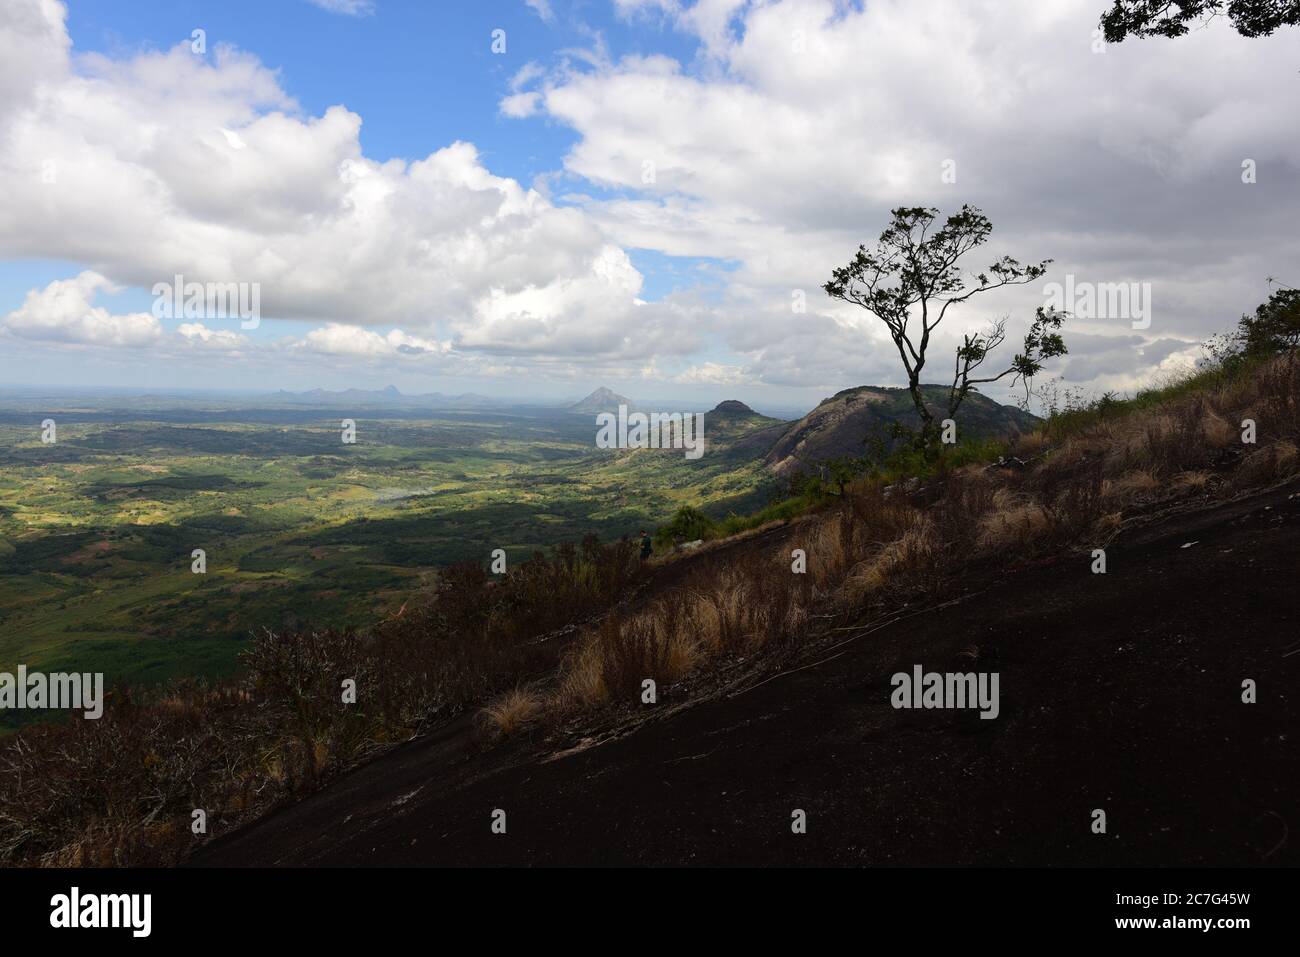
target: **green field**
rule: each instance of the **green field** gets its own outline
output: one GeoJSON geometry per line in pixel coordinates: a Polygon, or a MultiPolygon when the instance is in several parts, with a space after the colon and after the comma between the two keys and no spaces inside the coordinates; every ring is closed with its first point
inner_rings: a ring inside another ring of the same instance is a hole
{"type": "Polygon", "coordinates": [[[732,441],[774,421],[757,419],[710,432],[710,451],[695,462],[674,451],[595,449],[592,416],[543,411],[384,414],[383,418],[332,410],[0,408],[0,669],[104,671],[108,681],[151,684],[171,676],[229,674],[250,631],[292,623],[363,626],[394,611],[443,564],[466,559],[487,561],[492,548],[504,548],[512,561],[593,532],[607,540],[662,522],[680,505],[709,503],[714,511],[751,508],[769,492],[753,448],[732,448],[732,441]],[[48,416],[59,424],[56,444],[42,444],[39,425],[48,416]],[[357,421],[357,443],[343,444],[339,422],[349,416],[357,421]],[[206,552],[207,574],[191,571],[193,549],[206,552]]]}

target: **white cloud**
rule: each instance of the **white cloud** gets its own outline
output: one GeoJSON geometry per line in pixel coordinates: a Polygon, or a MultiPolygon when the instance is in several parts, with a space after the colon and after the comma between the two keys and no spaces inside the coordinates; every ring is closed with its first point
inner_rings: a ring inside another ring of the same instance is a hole
{"type": "MultiPolygon", "coordinates": [[[[60,259],[87,264],[116,283],[147,289],[180,273],[189,281],[260,284],[262,317],[377,327],[399,326],[422,338],[449,329],[468,346],[503,349],[506,330],[525,333],[524,353],[591,355],[605,343],[622,349],[621,327],[641,278],[590,217],[487,170],[473,144],[458,141],[413,162],[369,160],[360,150],[361,117],[337,105],[318,116],[304,115],[271,72],[253,57],[220,46],[210,59],[192,53],[188,44],[118,60],[95,55],[68,60],[62,5],[36,0],[13,0],[0,13],[0,49],[24,43],[25,56],[44,67],[26,74],[0,73],[18,107],[0,130],[0,180],[16,185],[0,203],[0,255],[60,259]]],[[[535,79],[539,70],[526,67],[516,76],[520,85],[535,79]]]]}
{"type": "Polygon", "coordinates": [[[750,0],[698,0],[693,5],[676,0],[614,0],[614,6],[618,14],[629,20],[635,20],[639,17],[656,17],[672,21],[679,29],[695,34],[704,43],[707,50],[716,55],[731,38],[731,25],[739,13],[750,4],[750,0]]]}
{"type": "Polygon", "coordinates": [[[237,356],[258,355],[262,360],[287,359],[306,354],[371,359],[410,360],[447,357],[453,350],[450,342],[412,335],[397,328],[384,333],[353,324],[331,323],[312,329],[299,338],[290,337],[273,342],[256,342],[235,329],[214,329],[200,322],[180,323],[172,334],[150,313],[113,314],[93,302],[98,294],[122,291],[99,273],[87,270],[73,279],[53,281],[42,289],[28,291],[21,307],[0,318],[0,334],[29,341],[111,349],[147,349],[152,356],[194,356],[198,354],[237,356]]]}
{"type": "MultiPolygon", "coordinates": [[[[1300,160],[1300,132],[1291,103],[1300,31],[1249,41],[1220,23],[1174,42],[1134,41],[1094,54],[1091,37],[1100,13],[1096,0],[875,0],[859,7],[826,0],[775,0],[771,2],[616,0],[626,17],[659,17],[702,43],[696,61],[637,55],[611,63],[594,54],[585,68],[564,64],[537,85],[543,96],[538,112],[574,128],[579,138],[564,161],[571,178],[597,184],[607,192],[568,197],[595,218],[613,241],[676,255],[717,257],[737,264],[726,278],[724,307],[713,330],[737,351],[759,356],[749,368],[767,382],[855,382],[890,374],[889,345],[861,313],[827,300],[819,287],[861,242],[874,242],[895,205],[982,206],[995,223],[994,240],[971,265],[980,268],[1004,252],[1028,260],[1055,257],[1054,277],[1073,272],[1080,280],[1152,282],[1157,317],[1148,335],[1198,339],[1221,328],[1267,293],[1263,280],[1300,258],[1300,240],[1293,227],[1300,160]],[[805,290],[810,314],[792,318],[787,307],[793,288],[805,290]],[[1240,182],[1241,162],[1250,157],[1265,171],[1253,187],[1240,182]],[[944,160],[956,161],[956,184],[942,182],[944,160]],[[654,182],[642,177],[647,161],[654,165],[654,182]],[[818,339],[795,332],[816,325],[818,339]]],[[[957,316],[938,345],[950,349],[962,324],[975,326],[1004,311],[1023,329],[1042,293],[1024,287],[957,316]]],[[[1125,334],[1127,323],[1075,323],[1082,333],[1125,334]]],[[[1149,372],[1139,343],[1118,347],[1149,372]]]]}
{"type": "Polygon", "coordinates": [[[41,0],[36,3],[7,3],[0,10],[0,123],[4,122],[9,114],[31,104],[43,83],[60,78],[66,70],[71,42],[65,29],[66,8],[56,0],[41,0]]]}
{"type": "Polygon", "coordinates": [[[540,104],[541,94],[535,91],[530,91],[513,94],[503,98],[500,103],[501,114],[511,118],[526,118],[536,113],[540,104]]]}
{"type": "Polygon", "coordinates": [[[404,356],[443,355],[451,349],[448,343],[414,337],[395,329],[384,335],[362,327],[339,323],[331,323],[323,327],[311,330],[301,340],[290,344],[291,348],[328,355],[373,358],[389,358],[404,356]]]}
{"type": "Polygon", "coordinates": [[[307,0],[313,5],[330,12],[350,16],[366,16],[374,12],[374,5],[373,0],[307,0]]]}
{"type": "Polygon", "coordinates": [[[541,93],[525,89],[546,74],[544,68],[535,61],[530,61],[517,71],[510,81],[509,87],[513,92],[502,99],[500,103],[500,110],[503,115],[513,118],[524,118],[535,114],[541,102],[541,93]]]}
{"type": "Polygon", "coordinates": [[[749,378],[741,367],[711,362],[705,362],[691,366],[682,372],[671,377],[671,381],[681,384],[701,385],[735,385],[747,382],[749,378]]]}
{"type": "Polygon", "coordinates": [[[115,291],[113,284],[101,274],[87,271],[72,279],[53,281],[43,289],[28,292],[21,306],[0,319],[0,330],[23,339],[79,345],[138,347],[156,342],[163,334],[158,320],[148,313],[113,315],[102,307],[92,305],[99,290],[115,291]]]}
{"type": "Polygon", "coordinates": [[[544,22],[551,22],[555,19],[553,10],[550,4],[549,0],[525,0],[525,4],[539,16],[544,22]]]}
{"type": "Polygon", "coordinates": [[[200,323],[186,323],[180,325],[177,330],[178,335],[188,344],[195,348],[220,353],[233,353],[245,351],[250,348],[252,344],[248,337],[240,333],[226,329],[213,330],[200,323]]]}

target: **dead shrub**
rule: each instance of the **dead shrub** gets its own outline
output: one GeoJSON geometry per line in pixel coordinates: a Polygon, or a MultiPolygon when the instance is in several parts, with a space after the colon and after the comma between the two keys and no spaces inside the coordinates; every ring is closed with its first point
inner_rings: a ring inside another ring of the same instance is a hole
{"type": "Polygon", "coordinates": [[[1260,405],[1260,410],[1257,420],[1259,428],[1265,435],[1300,443],[1300,352],[1293,351],[1265,365],[1252,380],[1256,387],[1260,405]]]}
{"type": "Polygon", "coordinates": [[[1281,440],[1266,445],[1247,454],[1239,463],[1232,477],[1232,485],[1239,490],[1271,484],[1289,477],[1300,471],[1300,451],[1295,443],[1287,440],[1281,440]]]}
{"type": "Polygon", "coordinates": [[[1016,438],[1011,447],[1011,454],[1022,459],[1029,459],[1043,452],[1048,443],[1046,433],[1040,430],[1020,435],[1016,438]]]}

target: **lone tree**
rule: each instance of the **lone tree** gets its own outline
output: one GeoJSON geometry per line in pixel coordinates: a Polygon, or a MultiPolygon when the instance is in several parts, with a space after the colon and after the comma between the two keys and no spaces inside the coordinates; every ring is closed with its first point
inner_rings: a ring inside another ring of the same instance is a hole
{"type": "MultiPolygon", "coordinates": [[[[1025,265],[1006,255],[984,271],[968,279],[957,261],[988,240],[993,224],[978,208],[965,205],[932,231],[940,214],[936,208],[894,208],[891,221],[873,250],[861,245],[849,265],[834,270],[832,279],[822,287],[832,297],[863,307],[886,326],[907,374],[909,392],[922,425],[919,438],[921,445],[932,445],[937,434],[934,416],[926,404],[921,387],[921,374],[927,362],[931,336],[953,306],[1004,286],[1029,284],[1043,276],[1051,260],[1025,265]]],[[[1068,314],[1040,306],[1020,351],[1000,373],[977,376],[989,354],[1005,341],[1007,318],[997,319],[985,332],[966,334],[956,352],[953,380],[947,395],[947,416],[953,419],[966,396],[976,387],[1012,376],[1012,384],[1022,380],[1028,393],[1030,379],[1041,370],[1043,361],[1068,352],[1058,331],[1068,314]]]]}
{"type": "Polygon", "coordinates": [[[1300,24],[1300,0],[1115,0],[1112,7],[1102,15],[1101,28],[1107,42],[1119,43],[1129,36],[1146,37],[1158,36],[1177,37],[1187,34],[1191,24],[1212,19],[1225,14],[1238,33],[1247,37],[1269,36],[1280,27],[1300,24]]]}

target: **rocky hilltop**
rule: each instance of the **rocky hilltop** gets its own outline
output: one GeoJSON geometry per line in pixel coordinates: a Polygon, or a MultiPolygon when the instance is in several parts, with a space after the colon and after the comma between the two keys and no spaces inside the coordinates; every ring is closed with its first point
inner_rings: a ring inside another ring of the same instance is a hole
{"type": "MultiPolygon", "coordinates": [[[[780,475],[799,470],[812,463],[842,456],[859,456],[869,451],[868,441],[877,437],[887,440],[890,426],[896,422],[915,429],[921,424],[907,389],[863,386],[842,391],[823,401],[813,410],[786,430],[767,453],[765,464],[780,475]]],[[[1006,436],[1031,430],[1038,421],[1037,417],[1013,406],[1002,405],[983,395],[972,393],[965,400],[956,418],[960,438],[986,438],[1006,436]]],[[[939,419],[947,394],[947,386],[927,385],[921,387],[929,406],[939,419]]]]}

